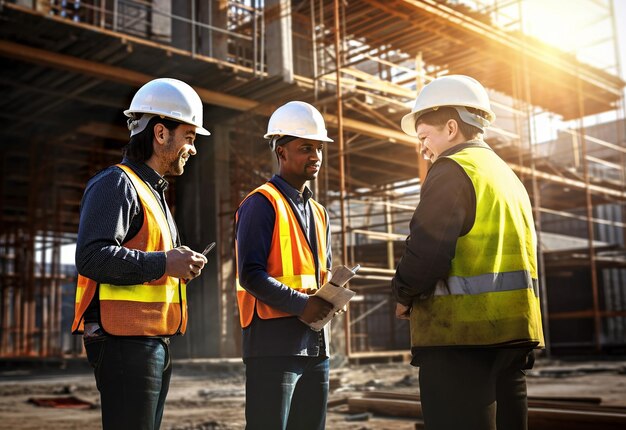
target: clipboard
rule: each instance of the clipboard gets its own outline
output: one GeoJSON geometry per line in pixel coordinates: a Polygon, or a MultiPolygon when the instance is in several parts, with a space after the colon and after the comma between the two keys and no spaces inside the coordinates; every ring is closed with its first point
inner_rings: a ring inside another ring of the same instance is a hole
{"type": "Polygon", "coordinates": [[[331,270],[332,275],[330,281],[324,284],[321,288],[316,291],[314,295],[323,299],[333,305],[333,309],[323,318],[311,323],[307,323],[301,320],[311,328],[316,331],[322,330],[324,326],[332,320],[337,312],[343,308],[357,293],[345,287],[345,284],[356,275],[356,273],[360,268],[360,264],[351,269],[343,265],[337,266],[331,270]]]}

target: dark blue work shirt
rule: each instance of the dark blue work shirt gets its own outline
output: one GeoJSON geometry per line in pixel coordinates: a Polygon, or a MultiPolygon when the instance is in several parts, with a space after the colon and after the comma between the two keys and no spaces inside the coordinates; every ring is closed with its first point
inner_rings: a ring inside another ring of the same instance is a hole
{"type": "MultiPolygon", "coordinates": [[[[143,209],[135,188],[127,174],[120,167],[110,166],[97,174],[88,182],[81,203],[79,229],[76,250],[76,266],[80,274],[101,283],[124,285],[140,284],[158,279],[165,273],[166,263],[165,252],[146,252],[127,248],[122,245],[136,235],[142,226],[144,217],[143,209]]],[[[161,205],[167,218],[173,243],[177,245],[179,241],[176,226],[165,200],[164,193],[168,184],[164,178],[146,164],[133,162],[125,158],[121,164],[127,165],[147,184],[161,205]]],[[[99,309],[97,294],[84,315],[85,322],[97,322],[99,309]]]]}
{"type": "MultiPolygon", "coordinates": [[[[239,282],[244,288],[258,299],[275,308],[294,315],[301,315],[309,297],[281,283],[267,273],[267,263],[271,246],[276,214],[272,205],[266,197],[260,193],[255,193],[246,200],[238,210],[237,243],[239,282]]],[[[300,321],[296,316],[264,320],[260,319],[255,313],[251,324],[243,330],[242,338],[244,359],[250,357],[275,356],[329,356],[329,324],[320,332],[316,332],[300,321]]],[[[284,195],[294,211],[312,249],[317,251],[317,240],[310,200],[312,193],[306,186],[302,194],[278,175],[274,175],[270,181],[284,195]]],[[[331,268],[331,255],[330,226],[327,230],[327,269],[331,268]]],[[[319,280],[319,264],[317,252],[313,253],[319,280]]]]}

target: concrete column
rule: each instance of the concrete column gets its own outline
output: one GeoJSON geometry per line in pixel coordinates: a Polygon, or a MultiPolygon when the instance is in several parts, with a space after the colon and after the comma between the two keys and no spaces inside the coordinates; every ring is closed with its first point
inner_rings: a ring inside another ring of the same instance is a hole
{"type": "Polygon", "coordinates": [[[199,252],[214,240],[218,244],[208,256],[209,260],[201,275],[189,283],[187,290],[189,321],[186,336],[172,338],[172,349],[175,356],[193,358],[236,356],[237,350],[237,341],[240,328],[234,324],[236,297],[234,279],[232,230],[233,226],[233,216],[229,212],[231,205],[231,189],[229,169],[229,150],[228,127],[215,125],[218,121],[213,113],[218,110],[209,110],[205,116],[205,126],[213,134],[208,137],[197,137],[196,142],[197,155],[191,158],[182,176],[176,179],[176,218],[183,244],[199,252]]]}
{"type": "MultiPolygon", "coordinates": [[[[217,212],[217,230],[219,245],[216,249],[220,256],[216,274],[218,282],[220,310],[220,351],[222,357],[233,357],[240,356],[241,330],[238,319],[237,300],[235,281],[236,272],[234,250],[234,213],[238,201],[236,184],[237,180],[231,172],[230,155],[230,146],[236,143],[230,140],[230,126],[220,125],[214,127],[215,143],[214,171],[216,192],[217,212]]],[[[216,119],[216,123],[224,121],[216,119]]]]}
{"type": "MultiPolygon", "coordinates": [[[[190,51],[192,50],[192,27],[190,23],[181,21],[180,19],[176,19],[172,18],[172,44],[174,47],[190,51]]],[[[176,1],[172,1],[172,14],[182,18],[191,19],[192,17],[192,6],[191,2],[196,0],[178,0],[176,1]]]]}
{"type": "Polygon", "coordinates": [[[292,36],[291,0],[268,0],[265,2],[266,8],[266,38],[267,68],[270,76],[282,76],[283,80],[289,83],[293,82],[293,59],[292,36]]]}
{"type": "MultiPolygon", "coordinates": [[[[176,179],[176,219],[182,243],[201,253],[208,243],[217,240],[217,225],[216,218],[218,207],[215,167],[215,141],[213,135],[208,137],[198,136],[196,140],[197,154],[188,161],[184,174],[176,179]]],[[[172,349],[175,356],[193,358],[218,357],[220,353],[219,341],[220,337],[220,316],[217,271],[219,260],[217,251],[219,244],[210,254],[208,263],[199,277],[191,281],[187,287],[187,295],[189,316],[186,336],[172,338],[172,349]]],[[[205,121],[206,128],[213,132],[212,124],[205,121]]]]}
{"type": "MultiPolygon", "coordinates": [[[[198,53],[218,59],[226,61],[228,58],[228,37],[226,34],[205,28],[198,28],[198,53]]],[[[225,0],[217,0],[208,2],[199,2],[198,7],[198,20],[213,27],[226,30],[228,18],[228,2],[225,0]]]]}
{"type": "MultiPolygon", "coordinates": [[[[228,40],[226,34],[197,25],[193,28],[190,23],[172,19],[172,42],[174,46],[199,54],[222,60],[228,60],[228,40]]],[[[194,20],[198,23],[206,24],[217,28],[226,29],[228,17],[228,6],[226,0],[207,1],[187,0],[172,1],[172,11],[174,15],[194,20]]]]}
{"type": "Polygon", "coordinates": [[[172,12],[172,0],[152,0],[151,24],[152,24],[151,32],[153,36],[157,36],[161,40],[167,42],[171,40],[172,30],[172,19],[170,16],[172,12]]]}

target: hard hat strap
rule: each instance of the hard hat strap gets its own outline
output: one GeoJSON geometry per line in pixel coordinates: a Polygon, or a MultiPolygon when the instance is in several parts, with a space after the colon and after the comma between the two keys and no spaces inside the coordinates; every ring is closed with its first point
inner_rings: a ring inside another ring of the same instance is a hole
{"type": "Polygon", "coordinates": [[[276,142],[279,138],[281,136],[272,136],[270,139],[269,143],[270,149],[273,152],[276,148],[276,142]]]}
{"type": "MultiPolygon", "coordinates": [[[[485,129],[490,126],[490,121],[485,118],[477,113],[470,112],[466,107],[462,106],[448,106],[456,110],[461,120],[465,123],[480,129],[481,133],[484,133],[485,129]]],[[[435,111],[444,106],[439,106],[423,111],[419,112],[415,114],[415,129],[417,130],[419,119],[424,115],[431,112],[435,111]]],[[[475,110],[482,112],[478,109],[475,110]]]]}
{"type": "Polygon", "coordinates": [[[127,120],[127,126],[130,131],[130,135],[131,137],[142,132],[146,127],[149,121],[156,115],[150,114],[143,114],[138,120],[132,117],[127,120]]]}
{"type": "Polygon", "coordinates": [[[462,121],[470,125],[479,128],[483,134],[486,128],[489,127],[490,123],[487,119],[483,117],[478,114],[468,111],[466,107],[460,106],[452,106],[457,112],[462,121]]]}

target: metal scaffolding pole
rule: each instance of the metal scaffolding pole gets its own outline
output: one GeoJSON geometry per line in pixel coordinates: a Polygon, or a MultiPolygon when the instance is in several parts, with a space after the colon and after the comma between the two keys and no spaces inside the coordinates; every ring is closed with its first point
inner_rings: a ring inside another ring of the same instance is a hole
{"type": "MultiPolygon", "coordinates": [[[[618,76],[622,76],[622,70],[623,66],[620,60],[620,48],[617,34],[617,25],[615,13],[614,0],[610,0],[609,6],[609,10],[611,18],[611,26],[613,38],[614,53],[616,62],[616,72],[618,76]]],[[[626,131],[626,122],[623,117],[626,113],[626,92],[623,92],[623,95],[618,105],[616,118],[622,118],[622,127],[620,127],[620,121],[616,121],[616,144],[619,145],[624,141],[624,134],[626,131]]],[[[622,192],[626,191],[626,156],[623,151],[620,155],[620,163],[622,168],[621,175],[622,192]]],[[[624,205],[622,205],[622,212],[626,219],[626,213],[624,205]]],[[[623,235],[626,242],[626,230],[623,235]]]]}
{"type": "Polygon", "coordinates": [[[588,237],[589,257],[592,292],[593,317],[594,323],[595,343],[596,351],[600,352],[602,347],[601,336],[602,322],[599,307],[599,299],[596,258],[595,254],[594,245],[593,207],[591,191],[589,186],[590,182],[588,165],[588,161],[586,155],[588,151],[586,142],[584,121],[585,113],[582,83],[579,75],[577,81],[577,97],[579,113],[578,126],[582,156],[583,178],[586,186],[585,190],[586,212],[588,237]]]}
{"type": "MultiPolygon", "coordinates": [[[[341,79],[341,40],[339,0],[334,0],[334,36],[335,57],[336,79],[337,117],[337,133],[339,157],[340,208],[341,226],[341,261],[343,265],[347,264],[347,236],[346,225],[345,202],[345,158],[343,132],[343,115],[342,102],[341,79]]],[[[348,309],[344,318],[344,323],[346,342],[346,356],[350,357],[350,329],[349,320],[350,314],[348,309]]]]}
{"type": "MultiPolygon", "coordinates": [[[[545,264],[544,256],[541,244],[542,236],[541,211],[541,197],[536,172],[535,153],[533,140],[536,135],[535,124],[533,113],[529,66],[525,50],[526,45],[523,45],[522,52],[522,86],[524,93],[527,120],[526,122],[528,129],[528,146],[531,177],[532,196],[534,217],[537,239],[537,255],[539,286],[542,314],[542,320],[544,335],[546,356],[551,357],[551,349],[549,331],[548,300],[546,287],[545,264]]],[[[520,29],[524,28],[523,10],[518,2],[520,29]]],[[[521,143],[520,145],[520,164],[521,162],[521,143]]]]}

